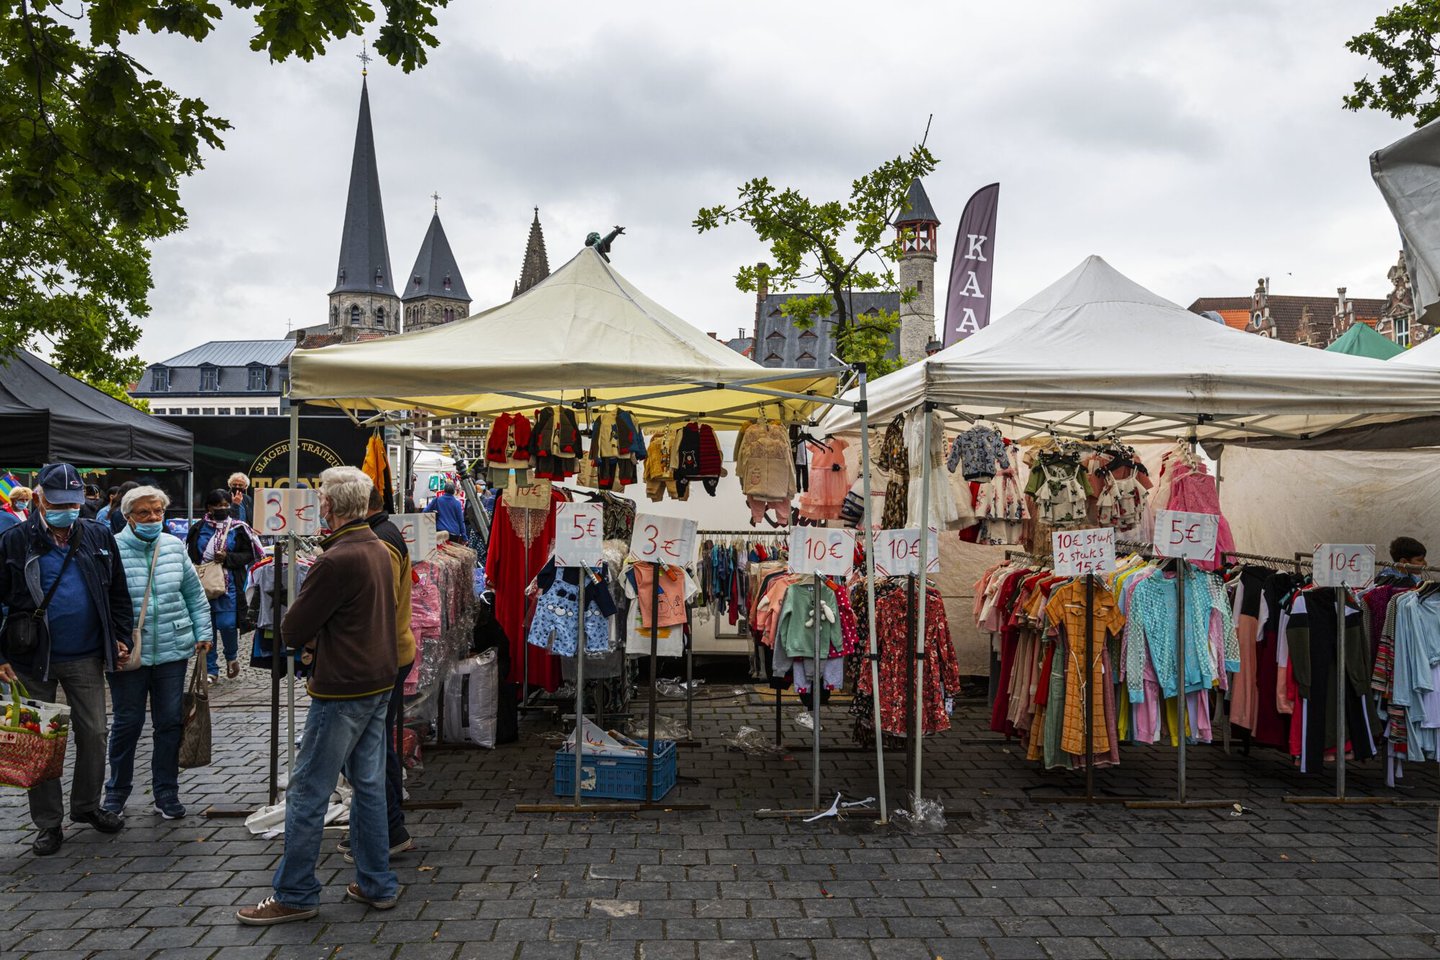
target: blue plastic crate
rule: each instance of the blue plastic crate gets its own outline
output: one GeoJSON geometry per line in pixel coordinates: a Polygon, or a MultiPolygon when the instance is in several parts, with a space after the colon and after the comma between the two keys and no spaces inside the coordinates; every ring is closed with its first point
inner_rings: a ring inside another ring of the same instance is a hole
{"type": "MultiPolygon", "coordinates": [[[[646,776],[646,759],[643,754],[637,757],[593,756],[587,753],[582,758],[582,797],[640,801],[644,799],[646,776]]],[[[662,800],[677,783],[677,749],[675,741],[661,740],[656,742],[652,802],[662,800]]],[[[554,792],[558,797],[574,797],[575,758],[572,751],[563,749],[555,753],[554,792]]]]}

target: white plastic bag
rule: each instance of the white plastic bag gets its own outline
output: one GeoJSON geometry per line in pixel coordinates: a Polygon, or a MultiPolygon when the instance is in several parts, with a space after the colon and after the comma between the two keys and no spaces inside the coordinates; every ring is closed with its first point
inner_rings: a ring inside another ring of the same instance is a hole
{"type": "Polygon", "coordinates": [[[495,745],[498,696],[498,671],[496,650],[492,649],[481,655],[464,660],[454,667],[444,684],[444,709],[442,739],[447,742],[469,742],[481,747],[493,749],[495,745]]]}

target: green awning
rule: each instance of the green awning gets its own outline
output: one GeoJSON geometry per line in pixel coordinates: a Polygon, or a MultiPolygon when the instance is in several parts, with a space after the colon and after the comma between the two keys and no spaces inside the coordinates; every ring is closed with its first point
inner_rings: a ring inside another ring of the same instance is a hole
{"type": "Polygon", "coordinates": [[[1356,322],[1340,337],[1325,349],[1329,351],[1382,360],[1387,360],[1404,352],[1404,348],[1385,337],[1363,322],[1356,322]]]}

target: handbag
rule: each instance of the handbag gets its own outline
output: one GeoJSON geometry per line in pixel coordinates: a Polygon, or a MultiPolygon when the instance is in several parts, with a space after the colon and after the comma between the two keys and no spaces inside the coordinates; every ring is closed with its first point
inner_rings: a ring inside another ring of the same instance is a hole
{"type": "Polygon", "coordinates": [[[7,659],[29,660],[39,646],[42,638],[48,636],[47,610],[78,547],[78,541],[71,544],[57,576],[37,609],[29,613],[12,614],[6,619],[4,635],[7,659]]]}
{"type": "MultiPolygon", "coordinates": [[[[228,592],[228,583],[225,569],[222,561],[215,559],[199,563],[196,568],[208,600],[215,600],[225,596],[228,592]]],[[[221,553],[232,526],[229,520],[220,525],[213,537],[220,538],[216,553],[221,553]]]]}
{"type": "Polygon", "coordinates": [[[179,751],[179,767],[188,769],[210,765],[212,754],[211,719],[207,693],[202,674],[202,658],[197,656],[190,684],[182,699],[183,730],[179,751]]]}
{"type": "Polygon", "coordinates": [[[141,655],[143,640],[143,630],[147,614],[150,595],[153,585],[155,569],[161,544],[157,541],[154,545],[144,594],[137,624],[132,631],[131,646],[128,659],[124,665],[117,668],[122,672],[137,669],[141,664],[141,655]]]}
{"type": "Polygon", "coordinates": [[[31,699],[19,680],[9,684],[10,700],[4,703],[3,717],[0,721],[0,785],[29,789],[43,783],[61,778],[68,737],[70,707],[31,699]]]}

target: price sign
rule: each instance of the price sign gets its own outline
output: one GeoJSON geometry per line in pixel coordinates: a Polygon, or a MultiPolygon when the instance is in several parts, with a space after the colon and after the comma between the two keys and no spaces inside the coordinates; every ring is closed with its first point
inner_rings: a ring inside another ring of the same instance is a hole
{"type": "Polygon", "coordinates": [[[1115,541],[1115,528],[1096,528],[1083,530],[1052,533],[1052,541],[1055,573],[1062,576],[1081,576],[1087,574],[1101,574],[1114,571],[1116,566],[1115,541]]]}
{"type": "Polygon", "coordinates": [[[1155,525],[1154,544],[1157,553],[1163,557],[1197,560],[1210,560],[1214,558],[1218,535],[1218,516],[1214,514],[1166,510],[1157,512],[1155,525]]]}
{"type": "Polygon", "coordinates": [[[636,520],[631,543],[631,553],[641,562],[656,562],[669,565],[684,565],[692,560],[695,547],[696,521],[686,519],[648,515],[639,515],[636,520]]]}
{"type": "Polygon", "coordinates": [[[602,560],[603,516],[603,507],[601,503],[562,503],[557,505],[555,553],[555,564],[560,567],[594,566],[602,560]]]}
{"type": "MultiPolygon", "coordinates": [[[[875,533],[875,569],[878,576],[889,577],[919,574],[920,550],[920,532],[918,528],[913,529],[883,530],[875,533]]],[[[938,532],[933,526],[927,530],[927,574],[938,573],[940,568],[939,557],[938,532]]]]}
{"type": "Polygon", "coordinates": [[[1367,585],[1375,576],[1375,546],[1351,544],[1321,544],[1316,550],[1313,556],[1314,583],[1318,586],[1329,587],[1359,587],[1367,585]]]}
{"type": "Polygon", "coordinates": [[[853,530],[812,527],[792,529],[789,540],[789,568],[792,573],[846,576],[854,566],[855,535],[853,530]]]}
{"type": "Polygon", "coordinates": [[[436,549],[436,515],[432,513],[392,514],[391,520],[399,530],[407,545],[412,565],[427,561],[436,549]]]}
{"type": "Polygon", "coordinates": [[[321,529],[318,491],[306,488],[264,488],[256,498],[257,521],[255,527],[257,533],[267,536],[280,536],[289,535],[312,536],[318,534],[321,529]]]}
{"type": "Polygon", "coordinates": [[[426,486],[429,492],[433,493],[437,493],[442,490],[445,482],[445,478],[443,474],[432,473],[427,477],[426,486]]]}

